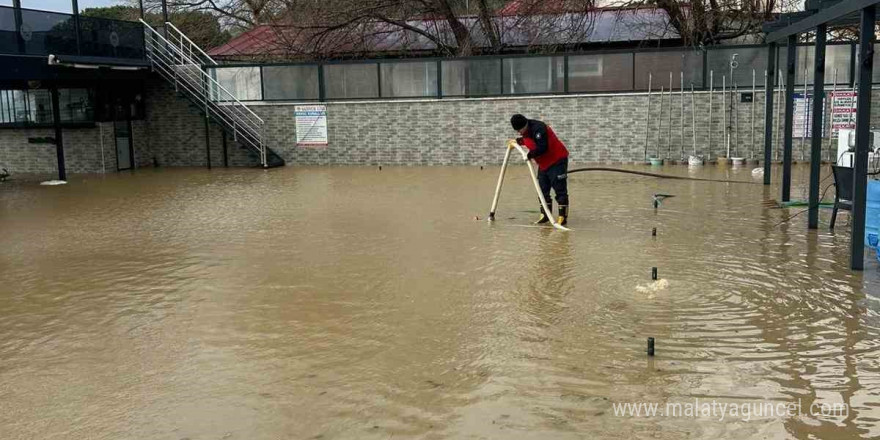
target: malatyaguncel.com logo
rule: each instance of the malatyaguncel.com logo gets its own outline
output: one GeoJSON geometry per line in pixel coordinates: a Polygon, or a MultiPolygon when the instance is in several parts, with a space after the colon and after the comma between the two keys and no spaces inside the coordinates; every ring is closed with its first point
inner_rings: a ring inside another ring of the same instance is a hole
{"type": "Polygon", "coordinates": [[[652,403],[648,402],[624,402],[612,404],[614,415],[621,417],[669,417],[714,419],[720,421],[727,419],[736,419],[744,421],[755,419],[778,418],[786,418],[804,416],[823,418],[846,419],[849,414],[849,405],[842,403],[814,402],[806,406],[799,400],[795,402],[752,401],[744,402],[720,402],[713,400],[695,398],[693,401],[681,402],[652,403]]]}

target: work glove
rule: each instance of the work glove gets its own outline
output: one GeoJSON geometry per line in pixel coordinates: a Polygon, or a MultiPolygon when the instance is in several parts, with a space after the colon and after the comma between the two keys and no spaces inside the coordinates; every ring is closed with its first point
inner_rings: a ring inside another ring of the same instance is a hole
{"type": "Polygon", "coordinates": [[[527,162],[530,160],[529,153],[527,149],[524,148],[520,150],[522,155],[523,161],[527,162]]]}
{"type": "Polygon", "coordinates": [[[514,149],[516,146],[516,141],[512,139],[509,139],[507,143],[507,148],[510,149],[514,149]]]}

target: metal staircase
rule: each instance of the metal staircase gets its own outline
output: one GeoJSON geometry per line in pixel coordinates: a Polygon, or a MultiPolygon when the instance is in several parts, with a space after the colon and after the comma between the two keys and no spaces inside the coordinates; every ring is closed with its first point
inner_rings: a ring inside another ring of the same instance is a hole
{"type": "Polygon", "coordinates": [[[147,58],[151,63],[153,70],[174,86],[176,92],[184,96],[226,131],[233,139],[257,154],[263,169],[284,165],[284,160],[265,145],[262,137],[264,121],[205,71],[205,66],[213,66],[219,64],[207,54],[171,23],[165,23],[164,32],[158,31],[140,19],[145,31],[145,45],[147,58]]]}

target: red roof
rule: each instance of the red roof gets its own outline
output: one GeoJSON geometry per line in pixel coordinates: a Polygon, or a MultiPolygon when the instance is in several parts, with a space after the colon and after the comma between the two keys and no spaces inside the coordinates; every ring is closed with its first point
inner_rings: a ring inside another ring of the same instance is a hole
{"type": "MultiPolygon", "coordinates": [[[[647,40],[676,39],[680,37],[669,24],[668,15],[662,10],[653,8],[611,9],[598,9],[587,12],[547,12],[546,7],[558,11],[572,3],[565,0],[547,0],[539,14],[531,9],[524,15],[514,14],[524,8],[533,8],[533,0],[512,0],[492,19],[499,31],[503,44],[507,47],[521,47],[578,43],[636,42],[647,40]]],[[[377,21],[359,23],[346,28],[322,33],[322,28],[273,25],[260,25],[220,46],[209,50],[209,56],[221,58],[256,58],[337,57],[403,53],[436,53],[439,48],[437,43],[421,34],[392,24],[377,21]]],[[[456,41],[447,21],[432,17],[408,20],[406,24],[434,36],[445,46],[456,47],[456,41]]],[[[492,47],[477,17],[464,16],[458,18],[470,31],[476,49],[492,47]]]]}

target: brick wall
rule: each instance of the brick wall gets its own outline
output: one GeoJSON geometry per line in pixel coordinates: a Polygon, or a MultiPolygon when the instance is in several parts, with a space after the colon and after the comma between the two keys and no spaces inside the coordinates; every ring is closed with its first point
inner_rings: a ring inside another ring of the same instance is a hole
{"type": "MultiPolygon", "coordinates": [[[[309,164],[402,165],[462,165],[495,164],[501,161],[504,142],[515,134],[508,125],[510,115],[517,112],[547,121],[571,150],[573,163],[639,163],[644,161],[647,129],[648,155],[676,159],[693,151],[695,130],[697,153],[711,159],[726,155],[721,93],[716,91],[712,99],[712,125],[709,118],[709,93],[695,92],[693,114],[690,92],[662,96],[654,92],[649,113],[647,94],[634,94],[507,98],[500,99],[328,102],[328,147],[308,148],[295,146],[294,103],[255,103],[250,107],[265,120],[264,141],[291,165],[309,164]],[[680,116],[683,97],[684,119],[680,116]]],[[[132,122],[136,166],[206,166],[205,125],[202,110],[174,92],[173,88],[156,78],[147,85],[146,120],[132,122]]],[[[116,172],[116,157],[112,123],[101,123],[92,128],[63,130],[68,173],[116,172]]],[[[14,173],[57,173],[54,144],[27,144],[27,137],[54,136],[52,129],[0,129],[0,164],[14,173]]],[[[732,143],[732,156],[763,158],[764,96],[759,90],[754,103],[754,140],[752,144],[751,103],[735,103],[738,127],[732,143]]],[[[230,166],[255,166],[259,162],[254,152],[227,139],[230,166]]],[[[209,130],[212,166],[223,166],[222,133],[213,123],[209,130]]],[[[872,125],[880,126],[880,88],[872,96],[872,125]]],[[[824,140],[823,159],[832,159],[837,147],[824,140]]],[[[802,160],[801,140],[794,139],[794,160],[802,160]]],[[[775,120],[774,153],[779,151],[779,119],[775,120]]],[[[809,159],[809,141],[803,143],[803,157],[809,159]]],[[[776,109],[782,104],[776,95],[776,109]]],[[[783,115],[774,109],[774,117],[783,115]]]]}
{"type": "MultiPolygon", "coordinates": [[[[564,96],[544,98],[352,102],[327,102],[329,146],[321,148],[295,147],[294,104],[261,103],[251,106],[266,122],[265,132],[268,145],[292,164],[355,164],[448,165],[493,164],[501,162],[504,141],[515,135],[508,123],[511,114],[519,113],[548,122],[571,151],[572,161],[580,163],[640,163],[644,161],[646,143],[649,155],[675,159],[692,154],[695,143],[698,154],[710,159],[728,155],[724,135],[723,103],[720,91],[712,95],[710,120],[710,93],[697,92],[693,96],[688,92],[662,95],[652,94],[649,114],[647,94],[564,96]]],[[[754,98],[754,114],[751,103],[734,103],[736,119],[730,122],[735,128],[731,143],[731,156],[761,159],[763,155],[764,93],[759,91],[754,98]]],[[[880,124],[880,89],[873,94],[872,121],[880,124]]],[[[783,114],[774,110],[774,150],[781,150],[777,116],[783,114]]],[[[823,159],[830,159],[837,147],[826,139],[823,144],[823,159]]],[[[794,160],[801,160],[801,141],[794,139],[794,160]]],[[[809,139],[804,144],[805,158],[809,160],[809,139]]],[[[778,93],[774,99],[775,109],[781,106],[778,93]]],[[[825,109],[830,114],[830,100],[825,109]]]]}

